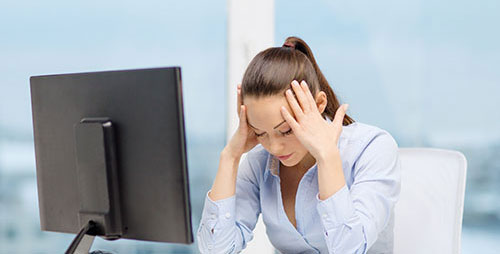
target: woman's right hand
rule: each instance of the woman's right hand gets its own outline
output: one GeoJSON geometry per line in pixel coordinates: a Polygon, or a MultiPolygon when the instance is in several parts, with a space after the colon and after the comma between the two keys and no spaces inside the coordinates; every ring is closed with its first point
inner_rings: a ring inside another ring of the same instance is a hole
{"type": "Polygon", "coordinates": [[[255,134],[248,125],[247,120],[247,110],[245,105],[242,105],[241,94],[241,84],[239,84],[237,88],[237,103],[239,115],[239,126],[227,145],[225,149],[227,153],[235,158],[239,158],[244,153],[249,151],[258,144],[257,138],[255,134]]]}

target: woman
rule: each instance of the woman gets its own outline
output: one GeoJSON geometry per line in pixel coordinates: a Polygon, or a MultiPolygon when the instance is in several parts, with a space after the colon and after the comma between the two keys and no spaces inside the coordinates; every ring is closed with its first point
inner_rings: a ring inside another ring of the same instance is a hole
{"type": "Polygon", "coordinates": [[[356,122],[345,114],[348,105],[340,105],[333,91],[318,67],[310,49],[304,40],[289,36],[282,47],[270,48],[259,53],[250,63],[238,89],[239,127],[221,153],[218,171],[211,190],[207,193],[201,221],[197,233],[198,245],[201,253],[236,253],[242,250],[253,237],[252,231],[261,212],[269,239],[276,249],[283,253],[392,253],[393,237],[393,209],[400,193],[400,169],[397,152],[398,145],[388,132],[376,127],[356,122]],[[240,165],[240,157],[248,151],[240,165]]]}

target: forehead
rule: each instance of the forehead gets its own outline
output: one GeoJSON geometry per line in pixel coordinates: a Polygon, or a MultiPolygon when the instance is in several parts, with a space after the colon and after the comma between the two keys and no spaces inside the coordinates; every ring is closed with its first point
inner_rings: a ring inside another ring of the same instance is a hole
{"type": "MultiPolygon", "coordinates": [[[[272,96],[266,96],[257,98],[253,96],[245,97],[244,100],[244,104],[247,108],[247,119],[250,124],[254,127],[260,130],[271,130],[277,125],[284,121],[280,111],[281,106],[284,106],[291,112],[289,108],[288,103],[284,95],[274,95],[272,96]]],[[[285,123],[282,125],[286,125],[285,123]]]]}

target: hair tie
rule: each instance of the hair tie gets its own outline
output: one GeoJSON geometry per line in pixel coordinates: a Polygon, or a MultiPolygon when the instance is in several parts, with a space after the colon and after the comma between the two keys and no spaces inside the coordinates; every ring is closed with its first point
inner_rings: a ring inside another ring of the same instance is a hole
{"type": "Polygon", "coordinates": [[[289,42],[285,42],[283,45],[283,47],[288,47],[294,49],[295,49],[295,45],[293,43],[289,42]]]}

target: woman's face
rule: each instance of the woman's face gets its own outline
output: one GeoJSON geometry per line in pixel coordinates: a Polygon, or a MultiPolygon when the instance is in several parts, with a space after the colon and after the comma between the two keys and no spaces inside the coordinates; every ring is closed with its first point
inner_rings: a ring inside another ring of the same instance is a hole
{"type": "Polygon", "coordinates": [[[296,137],[288,124],[282,116],[280,110],[283,105],[293,116],[293,113],[284,95],[274,95],[257,98],[253,96],[244,97],[244,104],[247,108],[247,120],[250,126],[250,131],[254,131],[260,144],[270,153],[278,158],[284,166],[291,167],[296,165],[309,153],[296,137]],[[287,156],[291,155],[286,158],[279,158],[280,156],[287,156]]]}

